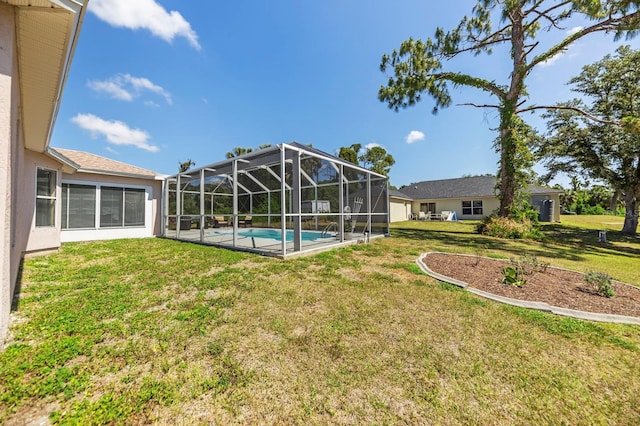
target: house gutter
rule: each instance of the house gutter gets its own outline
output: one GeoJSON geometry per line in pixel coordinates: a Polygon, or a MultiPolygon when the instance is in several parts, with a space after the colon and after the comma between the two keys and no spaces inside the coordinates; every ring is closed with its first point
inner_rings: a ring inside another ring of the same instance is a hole
{"type": "Polygon", "coordinates": [[[79,165],[56,151],[52,147],[47,146],[45,152],[48,155],[52,157],[58,161],[63,164],[63,172],[68,173],[75,173],[79,168],[80,170],[80,165],[79,165]]]}

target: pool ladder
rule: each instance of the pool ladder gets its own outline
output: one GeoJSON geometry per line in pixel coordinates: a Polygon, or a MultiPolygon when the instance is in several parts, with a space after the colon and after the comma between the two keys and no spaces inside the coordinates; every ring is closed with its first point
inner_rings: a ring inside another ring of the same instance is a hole
{"type": "Polygon", "coordinates": [[[321,238],[325,238],[326,237],[328,232],[333,228],[335,231],[337,235],[338,231],[338,223],[336,222],[329,222],[323,230],[321,234],[321,238]]]}

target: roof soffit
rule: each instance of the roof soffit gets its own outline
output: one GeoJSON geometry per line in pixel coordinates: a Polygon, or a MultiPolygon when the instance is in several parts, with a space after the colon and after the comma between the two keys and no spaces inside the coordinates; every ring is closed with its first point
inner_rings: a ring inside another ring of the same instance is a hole
{"type": "Polygon", "coordinates": [[[66,77],[80,22],[84,12],[82,7],[87,1],[63,0],[10,0],[5,2],[17,7],[16,16],[17,53],[22,112],[22,126],[24,134],[25,147],[42,153],[47,147],[61,98],[62,90],[66,77]]]}

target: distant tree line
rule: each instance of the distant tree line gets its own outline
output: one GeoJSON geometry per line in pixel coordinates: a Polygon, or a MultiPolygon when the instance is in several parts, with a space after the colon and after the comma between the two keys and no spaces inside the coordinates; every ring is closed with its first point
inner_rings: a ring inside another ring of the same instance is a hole
{"type": "Polygon", "coordinates": [[[555,186],[556,189],[560,189],[564,191],[560,196],[561,209],[566,213],[574,213],[580,215],[600,215],[605,214],[624,215],[624,203],[621,199],[620,194],[609,187],[604,185],[590,185],[586,182],[582,182],[575,177],[573,177],[569,188],[564,188],[560,185],[555,186]]]}

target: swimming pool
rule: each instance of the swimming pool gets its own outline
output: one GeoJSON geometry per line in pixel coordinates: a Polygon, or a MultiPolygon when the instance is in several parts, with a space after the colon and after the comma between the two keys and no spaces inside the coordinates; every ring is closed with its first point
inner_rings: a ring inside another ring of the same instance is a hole
{"type": "MultiPolygon", "coordinates": [[[[282,241],[282,231],[278,229],[250,228],[248,229],[238,229],[238,236],[252,238],[264,238],[277,241],[282,241]]],[[[302,231],[302,241],[314,241],[322,239],[323,240],[335,238],[335,233],[326,234],[322,237],[322,232],[318,231],[302,231]]],[[[230,236],[234,232],[228,228],[224,230],[218,230],[210,231],[206,234],[211,237],[218,236],[230,236]]],[[[288,228],[286,236],[287,241],[293,241],[293,230],[288,228]]]]}
{"type": "MultiPolygon", "coordinates": [[[[238,235],[246,237],[263,238],[271,239],[279,241],[282,241],[282,234],[281,230],[273,229],[269,229],[251,228],[253,229],[241,230],[238,231],[238,235]]],[[[314,241],[320,239],[331,238],[335,238],[335,235],[326,234],[323,238],[322,232],[316,231],[302,231],[301,236],[302,241],[314,241]]],[[[293,241],[293,230],[286,230],[286,241],[293,241]]]]}

